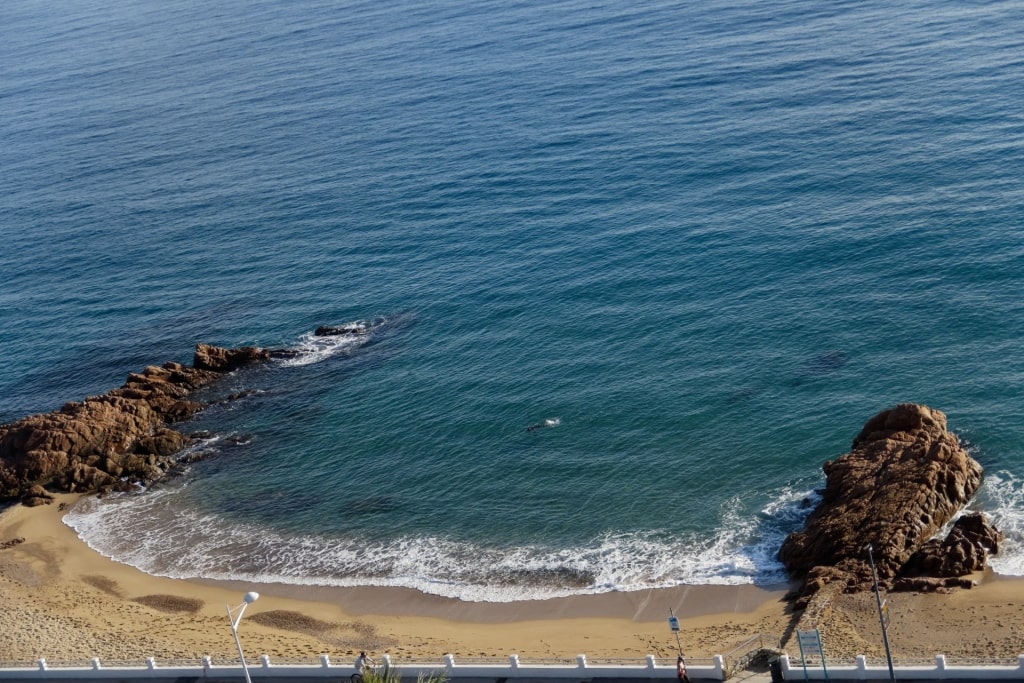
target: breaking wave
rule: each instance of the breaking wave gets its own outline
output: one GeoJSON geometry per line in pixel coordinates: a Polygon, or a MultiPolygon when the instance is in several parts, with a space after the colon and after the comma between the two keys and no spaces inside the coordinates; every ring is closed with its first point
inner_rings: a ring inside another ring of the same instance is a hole
{"type": "Polygon", "coordinates": [[[774,555],[785,534],[806,516],[806,494],[786,490],[754,517],[743,515],[739,497],[729,500],[721,514],[722,525],[714,535],[676,537],[664,531],[608,532],[585,545],[570,547],[480,545],[435,535],[403,536],[384,540],[308,535],[291,535],[254,525],[234,523],[193,508],[182,508],[180,491],[189,484],[183,482],[146,493],[82,499],[63,519],[88,545],[105,556],[154,575],[182,578],[200,578],[307,585],[348,586],[364,585],[409,587],[431,594],[474,601],[501,602],[699,584],[776,584],[786,581],[785,571],[774,555]]]}
{"type": "Polygon", "coordinates": [[[991,521],[1004,535],[1004,541],[1000,548],[999,554],[990,557],[990,565],[997,573],[1009,576],[1024,576],[1024,481],[1005,469],[991,474],[986,474],[978,496],[982,509],[989,517],[991,521]]]}

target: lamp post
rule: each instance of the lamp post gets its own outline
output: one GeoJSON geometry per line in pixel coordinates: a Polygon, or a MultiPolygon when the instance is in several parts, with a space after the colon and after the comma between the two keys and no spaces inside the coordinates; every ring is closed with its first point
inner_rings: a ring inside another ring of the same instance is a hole
{"type": "Polygon", "coordinates": [[[893,664],[887,634],[887,628],[884,617],[882,603],[880,597],[877,576],[875,566],[873,559],[873,551],[872,547],[869,543],[865,548],[868,552],[869,562],[872,574],[874,590],[882,634],[883,642],[886,654],[890,679],[894,683],[895,679],[893,664]]]}
{"type": "Polygon", "coordinates": [[[239,653],[246,683],[252,683],[238,634],[237,629],[246,607],[257,600],[259,596],[258,592],[251,591],[245,594],[242,604],[234,608],[226,606],[228,618],[231,628],[239,653]]]}

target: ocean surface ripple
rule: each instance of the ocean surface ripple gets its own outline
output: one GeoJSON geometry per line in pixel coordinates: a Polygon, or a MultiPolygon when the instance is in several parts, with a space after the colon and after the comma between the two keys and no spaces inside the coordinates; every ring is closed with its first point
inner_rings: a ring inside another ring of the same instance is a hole
{"type": "Polygon", "coordinates": [[[0,165],[3,169],[0,264],[0,423],[119,386],[127,373],[167,360],[189,361],[195,342],[293,348],[297,356],[235,373],[210,393],[256,390],[237,402],[216,404],[183,428],[214,435],[196,446],[209,452],[185,476],[154,490],[85,501],[66,520],[98,551],[156,574],[348,585],[400,585],[471,600],[508,600],[698,583],[774,583],[784,577],[774,554],[784,534],[800,525],[826,460],[844,453],[865,419],[900,401],[922,402],[942,410],[989,474],[973,506],[991,513],[1008,537],[997,571],[1024,576],[1024,360],[1018,348],[1024,333],[1024,116],[1021,112],[1024,18],[1015,4],[835,2],[583,3],[332,3],[316,0],[163,4],[86,0],[62,7],[10,0],[0,10],[0,165]],[[321,325],[365,324],[359,338],[315,338],[321,325]]]}

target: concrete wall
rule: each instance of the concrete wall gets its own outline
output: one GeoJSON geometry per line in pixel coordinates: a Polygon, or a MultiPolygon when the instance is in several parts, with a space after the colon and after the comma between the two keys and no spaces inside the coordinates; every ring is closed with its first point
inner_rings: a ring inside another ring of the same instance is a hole
{"type": "MultiPolygon", "coordinates": [[[[456,683],[513,679],[524,683],[531,680],[575,680],[610,679],[627,680],[676,679],[675,660],[658,662],[651,654],[643,661],[608,664],[588,662],[585,655],[577,655],[575,663],[557,664],[533,664],[520,662],[516,654],[503,663],[458,663],[450,654],[437,664],[392,662],[386,654],[381,664],[392,665],[400,671],[404,680],[413,681],[420,675],[443,672],[456,683]]],[[[40,658],[35,667],[0,668],[0,683],[16,683],[34,681],[151,681],[155,679],[172,680],[237,681],[245,679],[241,663],[214,664],[211,658],[207,657],[193,664],[160,665],[151,657],[141,666],[106,666],[98,659],[93,658],[88,665],[51,664],[40,658]]],[[[319,664],[297,665],[292,664],[276,665],[265,655],[247,666],[253,683],[325,679],[335,683],[346,683],[354,670],[352,662],[335,663],[326,655],[321,655],[319,664]]],[[[720,655],[702,664],[688,663],[688,675],[693,679],[724,680],[724,660],[720,655]]]]}
{"type": "MultiPolygon", "coordinates": [[[[904,666],[894,667],[895,678],[900,681],[955,681],[971,680],[988,681],[1013,680],[1024,681],[1024,656],[1019,656],[1016,666],[979,665],[963,666],[948,666],[945,655],[937,655],[932,665],[904,666]]],[[[854,666],[831,666],[826,657],[827,681],[890,681],[888,664],[868,667],[866,657],[860,655],[855,658],[854,666]]],[[[793,665],[787,655],[782,655],[780,661],[784,677],[790,680],[826,681],[826,672],[820,663],[814,666],[808,664],[806,671],[800,663],[793,665]]]]}
{"type": "MultiPolygon", "coordinates": [[[[404,683],[414,683],[417,676],[443,672],[455,683],[503,683],[507,680],[517,683],[557,683],[564,680],[585,681],[629,681],[676,680],[675,659],[659,661],[649,655],[644,661],[618,662],[589,662],[585,655],[578,655],[574,662],[550,663],[520,662],[518,656],[512,654],[507,661],[457,662],[450,654],[437,663],[393,662],[385,655],[381,661],[401,671],[404,683]]],[[[79,663],[49,663],[41,659],[34,666],[0,667],[0,683],[103,681],[107,683],[145,683],[159,680],[180,683],[239,683],[245,679],[241,663],[229,661],[216,664],[208,657],[194,662],[159,663],[151,658],[140,664],[118,662],[107,666],[97,659],[79,663]]],[[[899,681],[1024,681],[1024,655],[1018,657],[1016,665],[987,665],[949,666],[944,655],[937,655],[933,662],[895,667],[895,678],[899,681]]],[[[310,683],[311,679],[347,683],[354,670],[352,661],[332,662],[328,656],[321,655],[318,663],[273,663],[265,654],[247,667],[254,683],[310,683]]],[[[865,656],[858,656],[853,664],[831,665],[826,658],[827,681],[889,681],[888,666],[868,666],[865,656]]],[[[721,655],[708,660],[688,660],[688,674],[693,681],[723,681],[726,675],[725,661],[721,655]]],[[[783,676],[788,680],[826,681],[826,673],[819,663],[804,670],[799,661],[794,662],[786,655],[781,655],[779,665],[783,676]]]]}

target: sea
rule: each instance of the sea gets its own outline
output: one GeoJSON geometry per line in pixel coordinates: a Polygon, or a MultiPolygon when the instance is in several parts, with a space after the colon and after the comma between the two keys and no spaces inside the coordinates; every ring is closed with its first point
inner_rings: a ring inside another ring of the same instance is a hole
{"type": "Polygon", "coordinates": [[[1001,575],[1024,576],[1024,10],[1014,1],[741,0],[671,1],[525,0],[180,0],[3,0],[0,20],[0,424],[121,386],[128,373],[168,361],[190,363],[195,343],[287,349],[291,355],[233,373],[204,393],[211,406],[180,428],[200,435],[189,471],[148,490],[83,500],[64,519],[96,551],[154,575],[327,586],[402,586],[463,600],[499,602],[699,584],[775,585],[787,578],[775,555],[785,534],[800,527],[823,479],[822,464],[845,453],[866,419],[903,401],[939,408],[987,474],[970,508],[988,513],[1007,539],[993,566],[1001,575]],[[360,327],[365,334],[318,338],[320,325],[360,327]]]}

